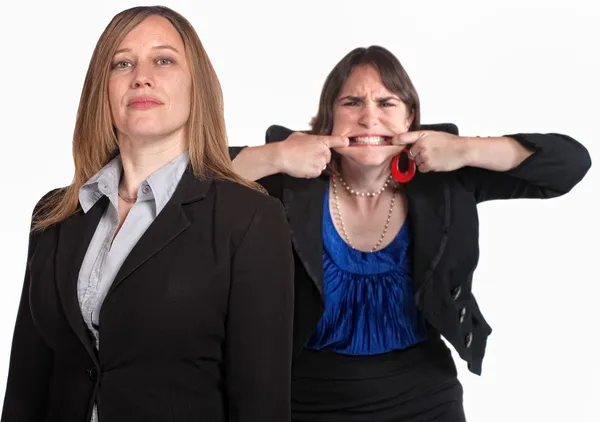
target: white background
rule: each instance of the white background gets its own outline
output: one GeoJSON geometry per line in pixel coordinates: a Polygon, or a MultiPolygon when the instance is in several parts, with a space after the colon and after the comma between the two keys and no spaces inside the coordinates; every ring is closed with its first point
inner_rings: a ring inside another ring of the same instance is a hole
{"type": "MultiPolygon", "coordinates": [[[[386,1],[164,1],[194,24],[218,73],[224,90],[229,137],[232,145],[261,145],[266,127],[276,123],[303,130],[315,112],[322,83],[332,67],[352,48],[374,44],[383,45],[399,57],[421,95],[423,123],[455,122],[463,135],[498,135],[529,131],[567,133],[584,144],[596,161],[600,160],[598,142],[600,82],[600,13],[593,1],[386,1]]],[[[490,338],[482,378],[468,373],[465,363],[456,359],[465,392],[465,405],[468,421],[600,421],[599,283],[598,167],[594,167],[572,193],[554,200],[519,200],[481,205],[481,261],[474,280],[474,293],[494,331],[490,338]]],[[[68,185],[72,176],[71,139],[78,102],[88,62],[97,39],[114,14],[137,3],[122,0],[98,2],[22,1],[2,4],[2,47],[0,119],[2,148],[0,226],[1,233],[0,322],[0,400],[4,395],[12,333],[24,273],[30,213],[38,198],[53,187],[68,185]]]]}

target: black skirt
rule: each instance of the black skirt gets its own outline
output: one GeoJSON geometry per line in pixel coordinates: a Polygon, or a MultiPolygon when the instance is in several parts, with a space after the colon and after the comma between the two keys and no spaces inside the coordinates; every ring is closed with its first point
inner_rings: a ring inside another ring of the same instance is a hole
{"type": "Polygon", "coordinates": [[[450,351],[440,339],[427,341],[407,349],[373,356],[351,356],[338,354],[330,351],[317,351],[305,350],[294,361],[292,381],[292,422],[465,422],[462,398],[462,387],[457,378],[456,369],[450,351]]]}

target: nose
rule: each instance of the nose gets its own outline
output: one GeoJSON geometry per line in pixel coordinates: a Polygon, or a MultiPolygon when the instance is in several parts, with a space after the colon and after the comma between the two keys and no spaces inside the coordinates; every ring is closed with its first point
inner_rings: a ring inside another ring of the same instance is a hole
{"type": "Polygon", "coordinates": [[[132,88],[136,89],[141,88],[154,88],[154,81],[151,66],[139,64],[136,68],[133,75],[132,84],[132,88]]]}
{"type": "Polygon", "coordinates": [[[379,122],[378,110],[376,105],[371,104],[367,104],[362,108],[359,120],[359,124],[366,128],[371,128],[377,126],[379,122]]]}

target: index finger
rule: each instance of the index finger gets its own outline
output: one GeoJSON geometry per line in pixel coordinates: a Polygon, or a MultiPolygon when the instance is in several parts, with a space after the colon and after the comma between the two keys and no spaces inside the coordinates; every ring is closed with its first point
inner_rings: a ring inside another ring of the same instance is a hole
{"type": "Polygon", "coordinates": [[[323,137],[319,137],[319,139],[326,147],[330,148],[347,147],[349,144],[349,140],[347,137],[341,136],[321,136],[323,137]]]}
{"type": "Polygon", "coordinates": [[[392,138],[392,144],[397,145],[404,145],[413,144],[419,140],[423,135],[423,131],[415,131],[411,132],[407,132],[403,133],[397,135],[392,138]]]}

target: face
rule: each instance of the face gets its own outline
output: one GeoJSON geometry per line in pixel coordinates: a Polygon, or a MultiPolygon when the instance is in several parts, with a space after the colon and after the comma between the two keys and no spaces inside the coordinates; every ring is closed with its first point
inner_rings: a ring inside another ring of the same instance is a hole
{"type": "Polygon", "coordinates": [[[364,166],[377,167],[389,164],[390,160],[401,151],[401,147],[390,145],[391,138],[395,135],[407,132],[412,122],[412,118],[405,105],[396,94],[392,93],[385,87],[377,70],[368,64],[357,67],[351,72],[334,104],[334,122],[332,135],[347,136],[350,140],[350,146],[335,149],[344,159],[348,159],[364,166]]]}
{"type": "Polygon", "coordinates": [[[136,139],[159,139],[175,134],[184,135],[186,123],[190,114],[191,90],[191,76],[185,54],[183,41],[178,32],[167,19],[157,16],[151,16],[139,24],[122,40],[112,61],[109,82],[109,98],[113,122],[120,142],[123,138],[136,139]]]}

